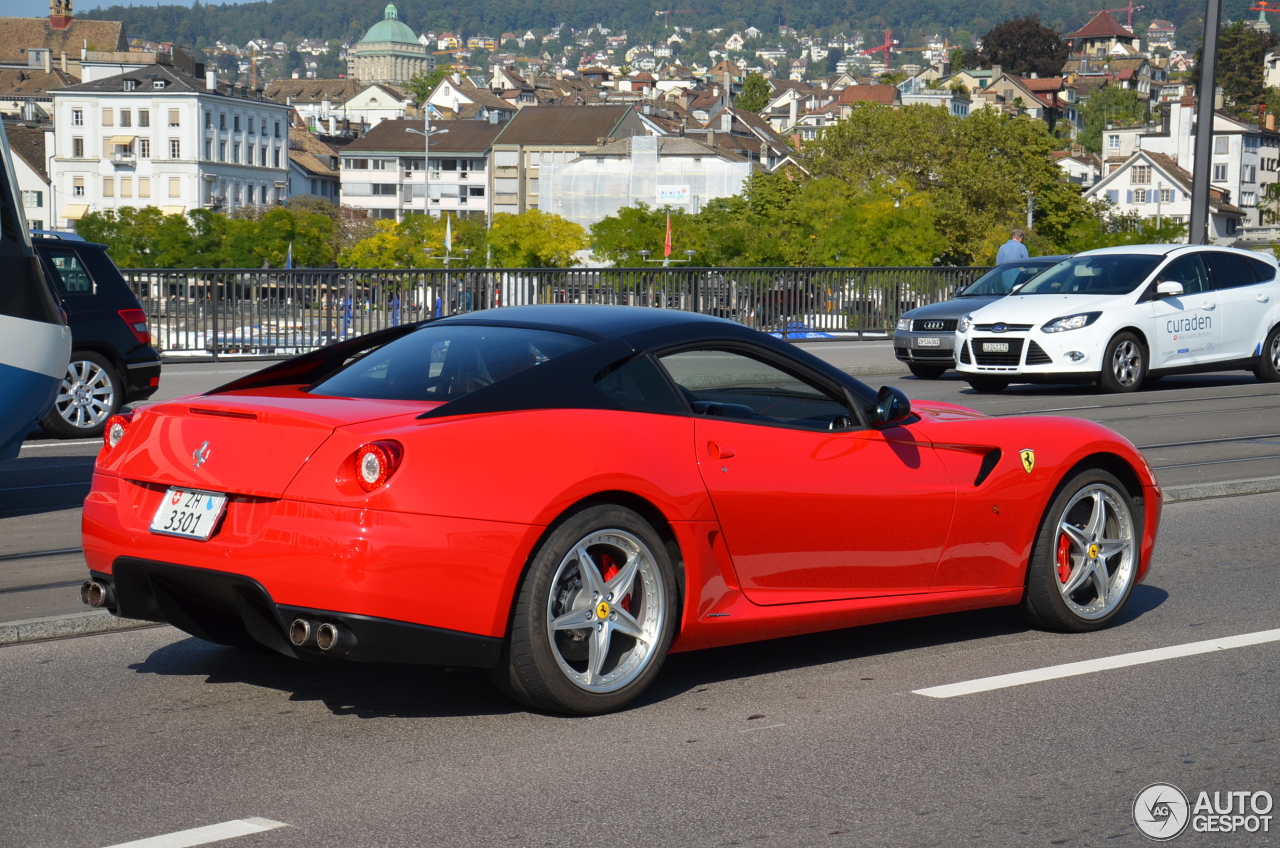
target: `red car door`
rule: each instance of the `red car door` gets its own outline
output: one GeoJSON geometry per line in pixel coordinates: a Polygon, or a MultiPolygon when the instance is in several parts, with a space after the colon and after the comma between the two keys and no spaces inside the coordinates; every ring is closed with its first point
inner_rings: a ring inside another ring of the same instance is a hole
{"type": "Polygon", "coordinates": [[[916,440],[910,426],[873,430],[852,429],[849,410],[825,388],[737,351],[683,351],[661,359],[697,412],[695,453],[744,593],[755,603],[775,604],[868,597],[928,591],[948,533],[956,496],[949,476],[927,440],[916,440]]]}

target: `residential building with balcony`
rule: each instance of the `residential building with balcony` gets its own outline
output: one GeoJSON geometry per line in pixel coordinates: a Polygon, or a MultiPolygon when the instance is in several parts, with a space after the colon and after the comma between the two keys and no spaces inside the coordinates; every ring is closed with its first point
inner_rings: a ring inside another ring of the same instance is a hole
{"type": "Polygon", "coordinates": [[[492,164],[490,182],[492,212],[517,214],[540,206],[539,175],[542,164],[564,164],[572,161],[606,141],[648,134],[647,125],[631,106],[540,106],[521,110],[503,126],[492,146],[492,164]]]}
{"type": "Polygon", "coordinates": [[[407,213],[426,213],[437,217],[446,213],[487,218],[491,211],[489,177],[491,147],[503,128],[501,124],[470,120],[433,121],[428,151],[420,120],[392,120],[383,122],[342,151],[341,192],[343,205],[367,210],[371,218],[402,221],[407,213]]]}
{"type": "Polygon", "coordinates": [[[94,73],[95,54],[89,52],[83,62],[88,81],[53,92],[56,141],[52,164],[52,189],[59,199],[57,225],[68,226],[89,212],[132,206],[158,206],[167,213],[184,213],[197,207],[228,211],[243,207],[265,207],[287,199],[289,107],[262,98],[258,92],[222,83],[183,52],[172,54],[106,54],[103,61],[114,66],[131,57],[137,65],[123,73],[100,77],[94,73]]]}

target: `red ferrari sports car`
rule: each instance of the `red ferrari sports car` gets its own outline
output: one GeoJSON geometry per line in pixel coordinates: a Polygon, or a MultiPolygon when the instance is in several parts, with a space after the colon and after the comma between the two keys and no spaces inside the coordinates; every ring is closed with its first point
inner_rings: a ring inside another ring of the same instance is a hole
{"type": "Polygon", "coordinates": [[[959,610],[1019,604],[1038,626],[1077,632],[1112,622],[1149,566],[1163,498],[1148,464],[1128,441],[1098,424],[1064,417],[994,418],[948,403],[912,403],[893,387],[877,392],[804,351],[726,320],[661,309],[594,306],[533,306],[491,310],[389,329],[282,362],[205,394],[159,404],[110,420],[83,514],[83,546],[92,577],[82,589],[85,602],[124,617],[168,622],[202,639],[226,645],[261,645],[292,657],[482,667],[507,694],[537,708],[584,715],[619,709],[646,688],[669,653],[959,610]]]}

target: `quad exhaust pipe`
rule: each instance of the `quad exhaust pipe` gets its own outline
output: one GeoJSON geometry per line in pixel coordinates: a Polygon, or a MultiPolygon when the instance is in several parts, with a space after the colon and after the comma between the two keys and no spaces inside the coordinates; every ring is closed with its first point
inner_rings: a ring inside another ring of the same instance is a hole
{"type": "Polygon", "coordinates": [[[115,606],[115,601],[113,587],[109,584],[105,584],[94,580],[90,580],[83,583],[80,589],[80,596],[83,603],[93,608],[111,608],[115,606]]]}
{"type": "Polygon", "coordinates": [[[325,653],[342,656],[351,653],[358,645],[357,639],[350,629],[340,623],[320,622],[312,619],[298,618],[291,623],[289,630],[290,642],[297,647],[315,647],[325,653]]]}

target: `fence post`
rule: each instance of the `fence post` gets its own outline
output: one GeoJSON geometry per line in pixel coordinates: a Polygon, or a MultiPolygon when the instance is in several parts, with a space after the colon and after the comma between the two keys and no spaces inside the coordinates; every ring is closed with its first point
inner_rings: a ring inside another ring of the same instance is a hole
{"type": "Polygon", "coordinates": [[[211,330],[210,347],[214,361],[218,361],[218,299],[217,295],[218,291],[217,275],[216,274],[211,278],[210,295],[210,308],[211,330]]]}

